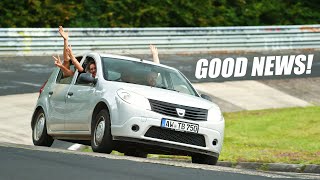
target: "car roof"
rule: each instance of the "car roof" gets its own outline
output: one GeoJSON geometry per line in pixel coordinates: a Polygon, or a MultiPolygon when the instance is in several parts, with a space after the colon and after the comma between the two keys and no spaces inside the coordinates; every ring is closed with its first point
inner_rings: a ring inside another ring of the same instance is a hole
{"type": "Polygon", "coordinates": [[[153,65],[162,67],[174,70],[178,70],[177,69],[172,67],[161,64],[155,63],[149,60],[141,59],[134,57],[125,56],[112,54],[103,53],[93,52],[89,52],[91,53],[81,54],[83,55],[87,55],[91,54],[92,55],[96,55],[101,57],[105,57],[121,59],[131,61],[140,62],[148,64],[152,64],[153,65]]]}

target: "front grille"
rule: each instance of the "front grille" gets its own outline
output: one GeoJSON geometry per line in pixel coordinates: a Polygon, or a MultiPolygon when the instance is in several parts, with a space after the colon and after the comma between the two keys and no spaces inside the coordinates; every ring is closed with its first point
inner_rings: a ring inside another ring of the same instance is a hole
{"type": "Polygon", "coordinates": [[[145,135],[147,137],[148,137],[165,140],[176,142],[193,145],[199,146],[206,147],[205,140],[204,136],[199,134],[188,133],[171,130],[152,126],[154,127],[149,128],[145,135]]]}
{"type": "Polygon", "coordinates": [[[180,117],[178,116],[176,108],[184,109],[185,111],[185,116],[181,118],[191,120],[198,121],[205,121],[207,120],[207,116],[208,110],[199,108],[184,106],[176,104],[173,104],[165,102],[149,99],[150,104],[151,106],[151,110],[158,113],[169,116],[174,117],[180,117]]]}

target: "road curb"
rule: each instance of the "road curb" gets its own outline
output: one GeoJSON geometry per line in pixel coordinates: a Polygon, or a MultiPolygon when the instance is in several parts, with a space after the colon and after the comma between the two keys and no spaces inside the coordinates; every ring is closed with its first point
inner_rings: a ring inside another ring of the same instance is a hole
{"type": "MultiPolygon", "coordinates": [[[[226,167],[228,167],[240,169],[247,169],[265,171],[289,172],[304,173],[309,173],[320,174],[320,165],[314,165],[310,164],[306,165],[302,164],[296,164],[276,163],[266,163],[246,162],[239,162],[235,163],[226,161],[218,161],[217,166],[226,167]]],[[[81,151],[85,146],[84,147],[83,145],[78,147],[78,149],[71,149],[77,151],[81,151]]],[[[175,159],[165,158],[168,160],[177,160],[175,159]]],[[[187,160],[179,160],[181,161],[190,162],[187,160]]],[[[157,158],[160,159],[166,159],[164,158],[157,158]]]]}
{"type": "Polygon", "coordinates": [[[235,163],[223,161],[219,161],[217,164],[217,166],[229,167],[241,169],[249,169],[265,171],[270,171],[287,172],[306,173],[311,173],[320,174],[320,165],[315,165],[307,164],[309,165],[299,164],[295,164],[275,163],[265,163],[245,162],[241,162],[235,163]]]}

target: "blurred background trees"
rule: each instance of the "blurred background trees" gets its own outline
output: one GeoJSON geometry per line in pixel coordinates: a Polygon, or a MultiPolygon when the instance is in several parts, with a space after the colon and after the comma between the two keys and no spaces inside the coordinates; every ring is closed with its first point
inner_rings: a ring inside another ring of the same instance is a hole
{"type": "Polygon", "coordinates": [[[0,0],[0,27],[4,28],[13,27],[57,27],[59,24],[67,27],[195,27],[218,26],[236,26],[259,25],[284,25],[307,24],[318,24],[320,19],[320,0],[218,0],[96,0],[67,0],[0,0]]]}

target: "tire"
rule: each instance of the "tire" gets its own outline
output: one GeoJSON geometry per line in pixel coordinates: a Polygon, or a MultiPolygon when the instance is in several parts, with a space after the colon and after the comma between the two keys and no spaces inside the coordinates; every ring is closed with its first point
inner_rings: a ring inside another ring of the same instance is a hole
{"type": "Polygon", "coordinates": [[[31,120],[34,122],[32,126],[32,136],[33,144],[37,146],[43,146],[50,147],[53,143],[54,139],[49,135],[47,133],[46,121],[46,117],[44,112],[41,108],[40,110],[38,110],[33,118],[35,119],[31,120]]]}
{"type": "Polygon", "coordinates": [[[194,154],[196,155],[192,155],[192,163],[205,164],[212,165],[216,165],[218,161],[218,157],[211,156],[207,155],[199,154],[194,154]]]}
{"type": "Polygon", "coordinates": [[[91,127],[91,145],[92,149],[94,152],[105,153],[111,153],[113,149],[113,142],[111,132],[111,126],[109,113],[106,109],[102,109],[96,116],[93,120],[91,127]]]}
{"type": "Polygon", "coordinates": [[[125,156],[130,156],[143,158],[147,158],[147,156],[148,154],[144,152],[140,151],[136,151],[132,150],[134,151],[129,151],[124,153],[125,156]]]}

